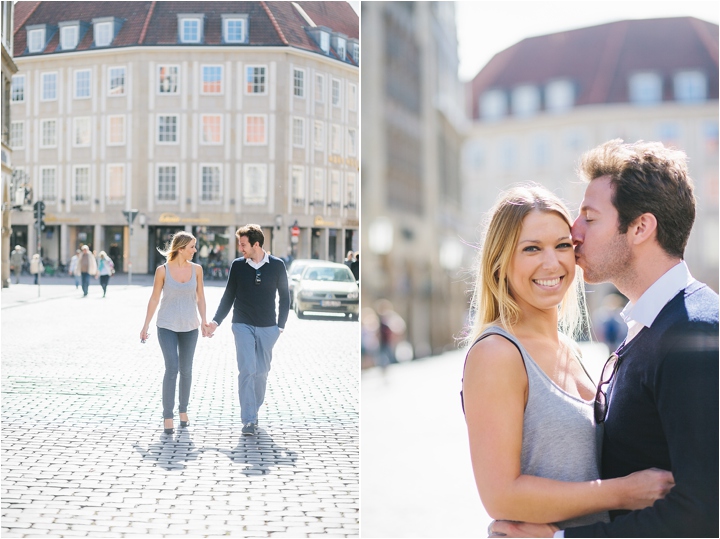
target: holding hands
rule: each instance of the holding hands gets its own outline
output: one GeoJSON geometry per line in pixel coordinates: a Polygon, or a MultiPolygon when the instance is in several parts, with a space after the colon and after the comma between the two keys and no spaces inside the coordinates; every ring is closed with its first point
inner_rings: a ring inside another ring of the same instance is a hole
{"type": "Polygon", "coordinates": [[[215,330],[218,326],[215,322],[216,321],[212,321],[209,323],[203,323],[201,326],[202,336],[212,338],[215,330]]]}

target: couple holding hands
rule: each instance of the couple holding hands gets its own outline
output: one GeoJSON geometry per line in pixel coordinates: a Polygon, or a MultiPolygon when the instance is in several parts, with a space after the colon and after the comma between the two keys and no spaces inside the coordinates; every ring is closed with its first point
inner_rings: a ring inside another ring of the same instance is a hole
{"type": "Polygon", "coordinates": [[[475,479],[484,507],[494,520],[487,529],[491,537],[718,537],[718,294],[692,277],[683,257],[695,216],[695,199],[684,153],[653,143],[612,140],[584,154],[579,170],[588,185],[576,220],[556,196],[538,185],[506,191],[493,210],[481,252],[473,300],[474,317],[467,341],[470,346],[465,365],[462,396],[475,479]],[[629,301],[622,314],[629,334],[606,363],[599,381],[590,379],[573,338],[588,324],[582,279],[589,283],[611,282],[629,301]]]}
{"type": "Polygon", "coordinates": [[[258,411],[263,402],[272,358],[272,350],[287,321],[289,309],[289,294],[287,277],[284,261],[263,251],[264,235],[259,225],[249,224],[237,230],[238,247],[243,256],[233,261],[223,297],[212,320],[207,323],[202,266],[191,261],[197,250],[195,237],[184,231],[176,233],[165,251],[159,250],[167,261],[156,269],[152,294],[148,304],[145,322],[140,334],[141,343],[149,338],[149,325],[159,305],[157,320],[158,339],[165,362],[162,395],[165,434],[174,434],[173,413],[177,380],[179,373],[179,414],[181,428],[189,426],[187,410],[192,379],[192,363],[200,327],[203,337],[211,337],[233,307],[232,328],[235,341],[238,370],[238,386],[243,435],[255,435],[257,431],[258,411]],[[276,295],[280,297],[276,313],[276,295]]]}

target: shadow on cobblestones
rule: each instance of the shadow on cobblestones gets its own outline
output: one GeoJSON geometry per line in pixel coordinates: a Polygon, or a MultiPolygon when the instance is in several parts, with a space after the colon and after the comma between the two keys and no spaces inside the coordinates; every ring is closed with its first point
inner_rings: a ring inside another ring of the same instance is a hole
{"type": "Polygon", "coordinates": [[[132,447],[142,456],[143,460],[149,461],[166,470],[185,470],[187,463],[197,460],[202,453],[213,452],[223,454],[234,464],[246,467],[240,472],[246,475],[264,475],[281,466],[295,467],[297,459],[297,453],[277,445],[269,434],[260,430],[257,436],[249,438],[241,437],[236,447],[230,450],[218,447],[197,447],[188,432],[180,432],[175,436],[162,434],[160,441],[151,445],[146,449],[137,444],[132,447]]]}

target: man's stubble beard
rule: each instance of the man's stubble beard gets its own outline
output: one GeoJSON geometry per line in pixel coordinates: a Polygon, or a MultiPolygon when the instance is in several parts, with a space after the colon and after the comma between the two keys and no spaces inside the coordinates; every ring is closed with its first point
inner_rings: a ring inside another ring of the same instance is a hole
{"type": "Polygon", "coordinates": [[[596,261],[590,266],[586,265],[583,269],[583,276],[586,283],[591,284],[610,283],[616,286],[620,290],[626,288],[626,285],[633,280],[634,271],[635,257],[631,249],[627,244],[626,234],[617,233],[614,237],[607,250],[601,255],[602,260],[596,261]]]}

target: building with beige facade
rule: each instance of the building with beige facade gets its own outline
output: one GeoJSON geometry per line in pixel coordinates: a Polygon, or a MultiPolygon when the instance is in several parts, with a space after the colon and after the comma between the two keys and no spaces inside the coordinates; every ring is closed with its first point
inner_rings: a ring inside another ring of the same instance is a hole
{"type": "MultiPolygon", "coordinates": [[[[469,107],[473,121],[463,152],[463,175],[466,188],[465,211],[474,213],[479,223],[500,192],[515,183],[533,181],[550,188],[566,200],[574,213],[578,210],[585,188],[575,172],[581,153],[615,137],[628,141],[657,140],[686,152],[697,199],[697,216],[686,252],[687,264],[695,277],[718,290],[718,25],[685,16],[684,18],[622,21],[526,39],[497,54],[468,85],[469,107]]],[[[588,298],[592,309],[603,294],[589,293],[588,298]]]]}
{"type": "Polygon", "coordinates": [[[415,357],[423,357],[456,345],[454,337],[463,329],[467,307],[463,284],[457,273],[463,262],[462,241],[465,234],[459,165],[464,115],[463,90],[457,76],[458,60],[454,2],[363,2],[362,7],[363,57],[374,68],[363,70],[362,129],[362,309],[376,307],[379,299],[390,300],[395,311],[407,322],[406,338],[415,357]]]}
{"type": "Polygon", "coordinates": [[[12,202],[11,196],[12,172],[12,149],[10,145],[10,130],[11,124],[10,107],[11,81],[13,74],[17,72],[17,67],[13,59],[13,40],[12,36],[14,12],[14,2],[10,1],[1,1],[2,17],[0,35],[2,54],[2,141],[1,155],[2,175],[1,191],[0,195],[2,199],[2,225],[0,255],[0,261],[2,288],[8,287],[10,278],[10,266],[9,262],[11,233],[10,223],[12,202]]]}
{"type": "Polygon", "coordinates": [[[157,251],[175,230],[188,230],[199,238],[199,251],[211,266],[224,267],[236,256],[234,232],[239,225],[258,222],[266,232],[266,249],[279,256],[312,257],[341,261],[347,249],[358,249],[359,209],[359,67],[358,16],[346,2],[17,2],[14,39],[18,72],[12,77],[10,138],[17,172],[13,190],[26,204],[12,215],[13,241],[35,250],[36,238],[29,203],[42,199],[46,205],[45,229],[40,236],[43,256],[53,263],[66,263],[81,243],[109,253],[118,267],[139,273],[152,272],[162,260],[157,251]],[[138,210],[131,227],[128,212],[138,210]],[[293,242],[292,227],[300,230],[293,242]]]}

